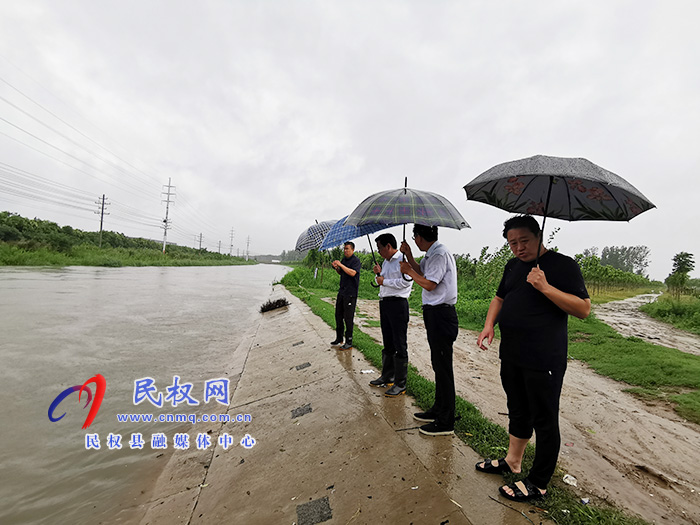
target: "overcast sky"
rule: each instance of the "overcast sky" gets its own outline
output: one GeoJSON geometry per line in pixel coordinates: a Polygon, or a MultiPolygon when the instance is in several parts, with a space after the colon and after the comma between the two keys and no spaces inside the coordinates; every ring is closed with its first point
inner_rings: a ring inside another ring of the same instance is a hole
{"type": "Polygon", "coordinates": [[[111,204],[104,229],[162,240],[163,187],[171,176],[176,195],[169,240],[191,246],[200,232],[206,248],[228,253],[234,229],[233,251],[263,254],[292,250],[301,231],[316,220],[340,219],[371,193],[407,185],[447,196],[473,228],[440,233],[451,252],[477,255],[483,246],[499,247],[506,212],[467,200],[462,186],[495,164],[538,154],[585,158],[625,178],[658,206],[627,223],[547,221],[548,228],[561,227],[553,243],[570,256],[590,247],[646,245],[651,249],[650,276],[662,280],[670,273],[675,253],[692,252],[700,268],[700,146],[700,35],[696,28],[700,7],[697,1],[431,1],[111,1],[55,1],[0,2],[0,209],[92,230],[99,229],[96,199],[104,193],[111,204]]]}

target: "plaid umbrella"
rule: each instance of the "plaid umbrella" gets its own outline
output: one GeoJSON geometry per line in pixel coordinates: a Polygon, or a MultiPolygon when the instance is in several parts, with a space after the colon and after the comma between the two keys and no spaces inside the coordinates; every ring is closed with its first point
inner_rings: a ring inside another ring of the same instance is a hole
{"type": "Polygon", "coordinates": [[[582,158],[566,158],[538,155],[529,158],[503,163],[489,169],[464,186],[468,199],[486,203],[513,213],[524,213],[573,221],[583,220],[627,221],[641,213],[655,207],[646,197],[623,178],[582,158]]]}
{"type": "Polygon", "coordinates": [[[457,229],[470,227],[466,221],[452,204],[443,196],[433,193],[404,187],[398,189],[385,191],[374,194],[364,200],[348,217],[345,224],[359,226],[367,224],[385,224],[389,225],[408,224],[419,224],[429,226],[442,226],[457,229]]]}
{"type": "Polygon", "coordinates": [[[317,221],[302,232],[298,238],[296,243],[295,250],[300,251],[305,251],[311,249],[319,249],[325,236],[331,228],[337,221],[333,220],[330,220],[319,223],[317,221]]]}
{"type": "Polygon", "coordinates": [[[344,223],[349,216],[345,216],[333,225],[326,235],[320,248],[326,249],[337,246],[347,241],[366,235],[373,233],[396,225],[393,224],[364,224],[360,226],[349,225],[344,223]]]}

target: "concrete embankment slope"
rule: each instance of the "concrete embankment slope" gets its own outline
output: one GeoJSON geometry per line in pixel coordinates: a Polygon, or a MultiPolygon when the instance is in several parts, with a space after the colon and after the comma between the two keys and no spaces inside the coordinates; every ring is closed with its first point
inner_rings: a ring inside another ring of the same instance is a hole
{"type": "MultiPolygon", "coordinates": [[[[197,427],[193,432],[210,432],[213,446],[207,451],[175,452],[161,476],[150,503],[141,507],[142,524],[190,523],[281,524],[349,523],[356,524],[523,524],[531,521],[520,513],[532,511],[530,506],[513,504],[510,509],[492,498],[503,478],[475,473],[474,464],[480,458],[456,437],[426,437],[418,432],[411,398],[389,399],[367,383],[375,375],[362,372],[372,368],[357,350],[341,351],[329,348],[332,331],[303,304],[280,287],[273,291],[273,300],[284,295],[292,305],[263,314],[243,343],[235,350],[229,372],[233,394],[228,414],[251,414],[252,422],[197,427]],[[217,438],[227,432],[234,438],[231,446],[225,449],[217,438]],[[256,441],[252,448],[246,448],[239,443],[246,433],[256,441]]],[[[536,524],[540,517],[529,513],[536,524]]]]}

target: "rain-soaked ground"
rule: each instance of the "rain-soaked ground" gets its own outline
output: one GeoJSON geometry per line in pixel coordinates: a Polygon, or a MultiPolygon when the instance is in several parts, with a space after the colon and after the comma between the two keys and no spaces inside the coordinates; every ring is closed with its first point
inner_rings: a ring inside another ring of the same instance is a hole
{"type": "Polygon", "coordinates": [[[612,327],[622,335],[626,337],[637,337],[654,344],[677,349],[684,352],[700,355],[700,336],[689,333],[652,318],[640,310],[639,307],[654,300],[660,294],[645,294],[624,300],[611,302],[594,306],[596,317],[612,327]]]}
{"type": "Polygon", "coordinates": [[[37,268],[1,267],[0,271],[0,418],[2,425],[0,437],[0,523],[90,523],[109,518],[120,501],[135,500],[153,484],[172,449],[174,432],[187,430],[189,423],[119,423],[115,414],[143,413],[202,414],[218,403],[214,400],[203,403],[204,387],[208,380],[223,377],[222,363],[237,346],[262,303],[269,299],[272,283],[283,276],[287,268],[270,265],[228,267],[96,268],[89,267],[37,268]],[[81,410],[76,392],[62,401],[53,416],[67,415],[55,423],[48,419],[49,404],[66,388],[82,384],[97,373],[106,378],[106,390],[100,410],[89,430],[81,429],[89,409],[81,410]],[[167,387],[174,383],[174,375],[193,386],[190,397],[200,405],[166,403],[159,409],[147,399],[134,407],[135,380],[151,377],[157,390],[165,396],[167,387]],[[155,433],[164,433],[170,446],[165,450],[153,450],[148,440],[142,450],[128,446],[132,433],[141,433],[146,441],[155,433]],[[101,449],[86,449],[85,433],[98,434],[101,449]],[[108,447],[108,434],[121,435],[121,449],[108,447]]]}

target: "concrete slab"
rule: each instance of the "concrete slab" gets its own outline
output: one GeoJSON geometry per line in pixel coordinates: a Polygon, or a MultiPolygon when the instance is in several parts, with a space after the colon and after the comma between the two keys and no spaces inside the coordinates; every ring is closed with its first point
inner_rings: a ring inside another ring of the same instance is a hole
{"type": "Polygon", "coordinates": [[[252,422],[209,425],[214,446],[210,450],[175,454],[159,479],[152,503],[141,508],[142,524],[201,523],[289,524],[336,523],[382,523],[511,525],[529,523],[525,516],[533,507],[512,505],[508,507],[492,498],[503,478],[476,473],[473,466],[480,458],[456,437],[429,437],[418,434],[411,397],[388,398],[367,383],[376,376],[362,372],[373,368],[359,352],[332,350],[326,340],[334,336],[331,329],[294,297],[277,289],[274,296],[286,296],[291,306],[265,313],[226,365],[233,392],[228,414],[251,414],[252,422]],[[233,437],[230,447],[220,445],[217,438],[225,432],[233,437]],[[240,440],[247,434],[257,443],[251,448],[243,447],[240,440]]]}
{"type": "Polygon", "coordinates": [[[356,523],[439,523],[451,515],[450,523],[470,523],[462,514],[452,514],[457,509],[427,470],[386,421],[372,410],[358,385],[343,374],[307,384],[248,405],[246,409],[256,416],[247,429],[258,442],[251,450],[232,449],[213,459],[206,481],[208,487],[202,490],[195,512],[202,523],[219,523],[225,518],[237,523],[293,523],[299,504],[328,497],[335,523],[347,523],[357,514],[356,523]],[[312,411],[296,418],[290,417],[294,408],[310,403],[312,411]]]}
{"type": "MultiPolygon", "coordinates": [[[[328,345],[323,345],[318,336],[307,324],[308,332],[304,334],[297,334],[273,341],[263,346],[256,344],[250,349],[244,373],[240,379],[231,402],[232,406],[241,407],[252,402],[286,391],[292,390],[302,385],[344,372],[343,368],[328,350],[328,345]],[[306,363],[311,365],[297,369],[298,366],[306,363]]],[[[273,330],[264,330],[267,340],[271,339],[270,335],[273,330]]]]}

